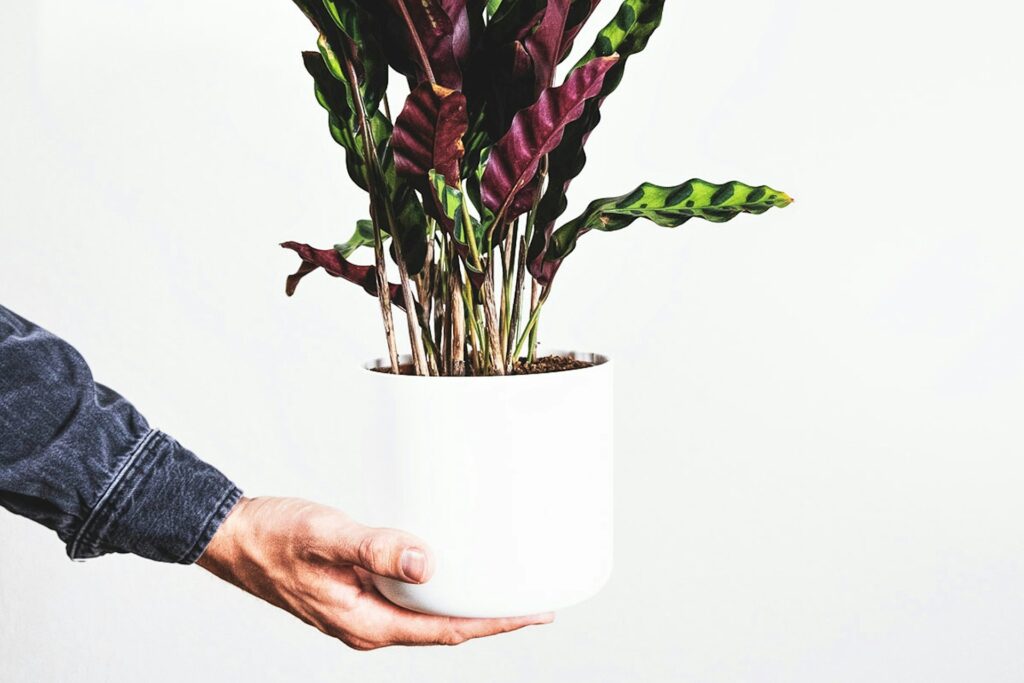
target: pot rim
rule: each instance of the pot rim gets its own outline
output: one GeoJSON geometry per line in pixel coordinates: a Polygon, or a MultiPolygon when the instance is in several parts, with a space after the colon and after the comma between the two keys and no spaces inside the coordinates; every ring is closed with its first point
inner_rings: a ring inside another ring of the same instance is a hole
{"type": "MultiPolygon", "coordinates": [[[[558,355],[593,363],[590,367],[572,369],[555,372],[515,375],[455,376],[442,376],[396,375],[392,373],[373,372],[377,369],[390,366],[389,358],[379,357],[362,364],[361,369],[366,372],[375,376],[403,380],[444,380],[449,381],[490,380],[521,381],[536,380],[541,377],[549,380],[560,377],[573,376],[577,373],[606,371],[612,367],[612,359],[609,355],[593,352],[571,351],[559,349],[545,349],[542,350],[542,356],[558,355]]],[[[399,354],[399,364],[406,364],[412,362],[411,354],[399,354]]]]}

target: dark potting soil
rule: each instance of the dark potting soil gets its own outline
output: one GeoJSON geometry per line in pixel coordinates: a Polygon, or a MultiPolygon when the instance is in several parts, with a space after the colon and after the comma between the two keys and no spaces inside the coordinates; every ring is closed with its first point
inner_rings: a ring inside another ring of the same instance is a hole
{"type": "MultiPolygon", "coordinates": [[[[516,375],[543,374],[567,371],[591,367],[593,363],[564,356],[548,356],[540,358],[528,363],[520,361],[515,364],[511,374],[516,375]]],[[[415,375],[414,367],[410,364],[400,365],[400,375],[415,375]]],[[[392,374],[389,367],[372,368],[374,372],[385,374],[392,374]]]]}
{"type": "Polygon", "coordinates": [[[565,356],[548,356],[536,359],[530,363],[518,362],[514,365],[512,374],[517,375],[540,374],[559,372],[586,368],[594,365],[593,363],[572,358],[565,356]]]}

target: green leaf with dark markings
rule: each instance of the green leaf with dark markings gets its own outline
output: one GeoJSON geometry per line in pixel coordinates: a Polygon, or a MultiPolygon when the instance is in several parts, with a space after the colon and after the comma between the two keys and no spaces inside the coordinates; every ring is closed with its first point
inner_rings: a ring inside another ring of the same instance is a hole
{"type": "MultiPolygon", "coordinates": [[[[294,0],[320,34],[318,41],[318,47],[328,68],[334,77],[341,81],[348,81],[343,64],[343,57],[350,45],[350,52],[368,114],[375,115],[387,88],[388,78],[387,60],[377,37],[378,31],[371,16],[357,7],[349,0],[294,0]]],[[[350,106],[355,106],[350,95],[349,100],[350,106]]]]}
{"type": "Polygon", "coordinates": [[[774,207],[784,208],[794,201],[786,194],[766,186],[752,186],[736,181],[718,185],[695,178],[682,184],[668,187],[645,183],[625,195],[597,200],[591,203],[582,215],[559,228],[552,236],[545,255],[542,283],[548,284],[563,259],[573,251],[580,236],[591,230],[609,232],[621,230],[640,218],[649,220],[660,226],[674,228],[693,218],[719,223],[728,221],[741,213],[760,214],[774,207]]]}
{"type": "MultiPolygon", "coordinates": [[[[338,81],[332,74],[327,62],[321,53],[308,51],[303,53],[303,59],[308,73],[312,76],[315,86],[314,90],[317,101],[328,113],[329,130],[333,139],[346,150],[346,165],[351,179],[363,190],[368,190],[366,179],[367,166],[358,118],[351,106],[351,92],[347,81],[338,81]]],[[[393,126],[381,110],[370,117],[370,128],[380,153],[386,150],[393,126]]]]}
{"type": "Polygon", "coordinates": [[[661,23],[665,0],[625,0],[612,21],[601,30],[591,48],[577,63],[577,67],[604,56],[618,53],[620,61],[607,73],[600,94],[588,102],[581,116],[566,127],[562,141],[549,156],[549,169],[548,186],[538,206],[536,228],[529,252],[531,274],[537,276],[542,266],[542,258],[556,222],[567,208],[566,194],[571,183],[582,171],[588,161],[584,148],[591,134],[601,121],[601,107],[604,101],[620,84],[630,57],[644,50],[651,36],[661,23]]]}
{"type": "Polygon", "coordinates": [[[665,0],[625,0],[612,20],[598,34],[590,50],[582,56],[575,66],[580,66],[596,58],[607,56],[616,53],[623,57],[637,53],[645,49],[650,38],[661,23],[665,0]]]}
{"type": "MultiPolygon", "coordinates": [[[[398,235],[409,273],[415,275],[422,269],[426,253],[426,217],[411,185],[396,174],[393,150],[391,149],[392,125],[382,110],[369,118],[369,126],[384,175],[384,199],[390,203],[396,224],[393,231],[398,235]]],[[[316,52],[304,52],[303,57],[307,70],[314,78],[317,101],[328,111],[330,131],[334,140],[346,150],[346,165],[351,179],[363,190],[369,191],[366,179],[369,171],[358,118],[350,105],[349,83],[334,78],[322,55],[316,52]]]]}

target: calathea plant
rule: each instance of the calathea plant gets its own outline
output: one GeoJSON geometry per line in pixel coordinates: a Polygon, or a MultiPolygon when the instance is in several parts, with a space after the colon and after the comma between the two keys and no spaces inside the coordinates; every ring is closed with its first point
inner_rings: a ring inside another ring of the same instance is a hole
{"type": "Polygon", "coordinates": [[[695,217],[717,222],[790,204],[789,196],[768,187],[692,180],[668,187],[645,183],[620,196],[593,201],[583,214],[558,226],[570,184],[586,164],[584,145],[601,120],[601,107],[619,84],[630,58],[642,51],[661,20],[665,0],[625,0],[612,21],[599,32],[593,45],[556,84],[557,67],[568,58],[576,38],[600,0],[294,0],[319,31],[318,50],[302,55],[319,103],[328,113],[330,134],[344,150],[350,179],[369,195],[369,219],[358,221],[351,239],[328,250],[289,241],[283,245],[303,259],[299,270],[287,280],[289,296],[303,277],[318,269],[361,286],[380,301],[392,372],[400,372],[394,307],[401,309],[413,354],[411,371],[421,375],[508,374],[534,358],[538,321],[562,262],[587,232],[621,230],[640,218],[673,228],[695,217]],[[407,79],[411,93],[394,117],[386,93],[390,70],[407,79]],[[363,247],[374,250],[374,265],[356,265],[348,259],[363,247]],[[388,252],[397,282],[389,281],[388,252]]]}

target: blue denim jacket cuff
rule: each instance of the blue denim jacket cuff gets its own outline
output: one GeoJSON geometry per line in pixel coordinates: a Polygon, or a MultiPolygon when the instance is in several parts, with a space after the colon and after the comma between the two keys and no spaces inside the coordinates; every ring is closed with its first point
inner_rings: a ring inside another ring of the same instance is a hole
{"type": "Polygon", "coordinates": [[[130,553],[158,561],[186,564],[194,563],[203,553],[221,524],[241,497],[242,492],[217,469],[199,459],[190,451],[162,432],[151,429],[128,455],[119,471],[67,548],[71,559],[87,559],[110,553],[130,553]]]}

